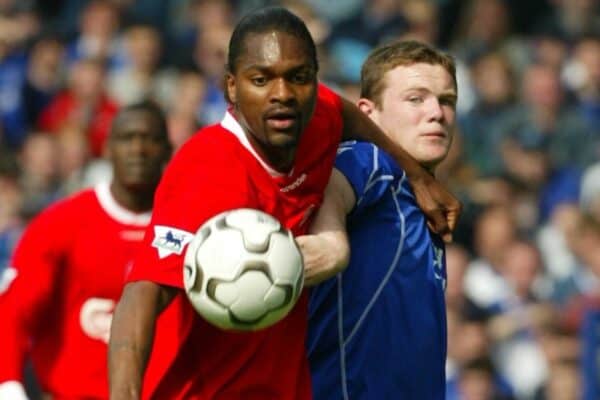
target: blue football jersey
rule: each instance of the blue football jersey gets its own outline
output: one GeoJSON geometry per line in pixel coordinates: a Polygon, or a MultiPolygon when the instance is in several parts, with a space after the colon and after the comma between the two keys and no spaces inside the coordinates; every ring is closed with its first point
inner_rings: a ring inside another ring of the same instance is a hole
{"type": "Polygon", "coordinates": [[[315,399],[419,399],[443,399],[445,395],[446,319],[444,293],[446,278],[444,242],[428,229],[424,215],[417,205],[411,188],[404,172],[390,156],[370,143],[360,142],[346,142],[339,147],[335,168],[343,173],[353,188],[357,199],[356,206],[348,216],[347,227],[351,244],[351,260],[346,270],[312,289],[310,293],[308,351],[315,399]]]}

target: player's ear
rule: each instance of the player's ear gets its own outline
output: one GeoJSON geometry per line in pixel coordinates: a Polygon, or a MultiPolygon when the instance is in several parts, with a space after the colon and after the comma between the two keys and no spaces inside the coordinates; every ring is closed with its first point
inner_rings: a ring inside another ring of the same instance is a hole
{"type": "Polygon", "coordinates": [[[357,103],[358,108],[364,113],[368,116],[372,115],[371,114],[375,109],[375,103],[372,101],[366,98],[360,98],[357,103]]]}
{"type": "Polygon", "coordinates": [[[226,99],[232,104],[236,104],[236,83],[234,75],[229,72],[228,71],[225,75],[225,87],[226,99]]]}

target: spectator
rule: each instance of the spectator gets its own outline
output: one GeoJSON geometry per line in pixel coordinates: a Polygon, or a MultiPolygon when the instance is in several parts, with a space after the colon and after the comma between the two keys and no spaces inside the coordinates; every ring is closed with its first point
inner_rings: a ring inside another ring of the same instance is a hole
{"type": "Polygon", "coordinates": [[[473,300],[475,304],[489,312],[499,310],[500,303],[507,297],[509,289],[501,274],[502,261],[506,250],[516,237],[517,231],[515,220],[511,210],[501,206],[493,206],[484,210],[478,218],[475,224],[474,243],[476,258],[470,263],[465,276],[465,294],[473,300]]]}
{"type": "Polygon", "coordinates": [[[466,156],[470,164],[474,166],[480,175],[487,176],[500,173],[502,166],[502,162],[499,156],[498,147],[502,139],[500,134],[494,130],[495,126],[506,117],[507,113],[515,107],[515,97],[514,74],[508,59],[501,52],[488,52],[475,59],[471,65],[471,81],[478,99],[473,108],[466,113],[459,121],[464,136],[466,156]]]}
{"type": "Polygon", "coordinates": [[[596,220],[600,221],[600,162],[596,162],[585,170],[581,182],[581,186],[580,205],[581,209],[584,213],[589,214],[596,220]]]}
{"type": "Polygon", "coordinates": [[[39,127],[51,133],[56,134],[66,126],[74,126],[85,132],[92,155],[99,158],[102,154],[112,119],[118,110],[118,106],[106,95],[104,86],[105,82],[105,74],[104,63],[97,59],[85,59],[77,61],[71,68],[68,88],[58,94],[48,106],[42,111],[39,121],[39,127]]]}
{"type": "Polygon", "coordinates": [[[133,25],[124,32],[124,46],[127,56],[127,61],[123,67],[109,72],[108,85],[108,94],[121,105],[126,105],[141,101],[145,98],[153,97],[156,87],[159,82],[157,71],[161,55],[161,41],[160,34],[154,27],[147,25],[133,25]]]}
{"type": "Polygon", "coordinates": [[[575,292],[576,284],[574,280],[578,273],[579,266],[578,261],[569,244],[568,238],[573,236],[580,217],[580,212],[577,203],[565,202],[558,205],[552,210],[546,223],[538,229],[536,238],[546,270],[546,278],[550,292],[549,299],[557,305],[563,305],[575,292]]]}
{"type": "Polygon", "coordinates": [[[204,105],[204,101],[206,97],[207,84],[203,75],[195,70],[188,70],[180,73],[175,84],[174,97],[172,98],[168,108],[168,116],[169,136],[172,144],[177,149],[202,126],[207,125],[202,119],[204,105]]]}
{"type": "Polygon", "coordinates": [[[60,198],[61,194],[59,189],[60,185],[58,178],[58,161],[59,157],[56,137],[47,134],[43,132],[34,132],[28,136],[21,150],[19,159],[22,172],[19,177],[20,183],[23,193],[22,210],[26,217],[30,218],[55,201],[60,198]]]}
{"type": "Polygon", "coordinates": [[[579,365],[575,360],[566,360],[560,361],[551,365],[549,376],[543,387],[536,395],[535,400],[578,400],[583,398],[582,382],[579,365]]]}
{"type": "Polygon", "coordinates": [[[539,18],[535,28],[535,32],[548,33],[561,37],[568,41],[575,40],[583,35],[600,33],[600,16],[598,12],[598,0],[554,0],[552,9],[549,14],[539,18]]]}
{"type": "Polygon", "coordinates": [[[23,194],[18,179],[18,166],[15,159],[7,154],[0,154],[0,196],[0,293],[5,289],[12,277],[10,271],[6,276],[4,272],[9,266],[9,261],[12,255],[13,251],[25,225],[25,222],[22,217],[21,207],[23,194]]]}
{"type": "Polygon", "coordinates": [[[537,64],[533,64],[527,67],[522,78],[522,102],[517,109],[513,110],[502,123],[495,126],[502,138],[513,132],[520,131],[530,136],[530,140],[547,141],[549,158],[552,165],[558,168],[569,166],[576,166],[583,167],[588,165],[598,157],[596,153],[599,139],[590,134],[589,128],[574,109],[565,101],[565,93],[560,81],[559,71],[549,66],[537,64]]]}
{"type": "Polygon", "coordinates": [[[527,52],[522,39],[513,34],[511,16],[506,2],[499,0],[471,0],[463,10],[456,36],[451,47],[452,51],[460,59],[469,62],[479,54],[492,51],[500,51],[508,58],[513,66],[520,68],[527,59],[527,52]]]}
{"type": "Polygon", "coordinates": [[[544,270],[538,250],[532,243],[522,240],[518,240],[507,247],[500,267],[501,275],[508,288],[504,298],[500,298],[498,311],[488,323],[489,331],[494,342],[494,355],[497,368],[510,384],[519,398],[531,398],[546,379],[548,371],[548,365],[543,353],[538,337],[540,327],[546,324],[554,318],[552,305],[542,302],[537,285],[544,270]]]}
{"type": "MultiPolygon", "coordinates": [[[[596,136],[600,135],[600,96],[600,33],[596,36],[585,37],[576,43],[573,53],[573,57],[565,71],[564,75],[571,90],[575,92],[577,105],[577,109],[588,124],[591,129],[590,135],[596,136]]],[[[596,159],[600,159],[600,149],[597,148],[595,153],[596,159]]]]}
{"type": "Polygon", "coordinates": [[[79,33],[75,40],[70,43],[67,47],[67,58],[69,65],[82,59],[103,59],[107,60],[108,68],[111,69],[123,66],[123,56],[120,42],[117,35],[120,22],[119,10],[115,4],[109,0],[91,0],[85,7],[80,15],[79,24],[79,33]]]}
{"type": "Polygon", "coordinates": [[[60,155],[58,162],[58,175],[60,183],[60,189],[61,196],[67,196],[78,190],[83,189],[85,185],[83,180],[86,169],[90,160],[90,150],[84,133],[75,127],[71,127],[67,126],[61,130],[57,137],[58,152],[60,155]]]}
{"type": "Polygon", "coordinates": [[[465,400],[509,400],[513,398],[510,394],[510,390],[502,386],[502,383],[498,381],[497,373],[491,360],[485,357],[472,360],[464,364],[458,384],[458,399],[465,400]]]}
{"type": "Polygon", "coordinates": [[[65,77],[64,52],[64,47],[60,40],[51,36],[39,38],[30,51],[27,69],[26,79],[23,90],[23,99],[27,122],[27,126],[30,128],[35,126],[41,113],[48,105],[63,85],[65,77]]]}

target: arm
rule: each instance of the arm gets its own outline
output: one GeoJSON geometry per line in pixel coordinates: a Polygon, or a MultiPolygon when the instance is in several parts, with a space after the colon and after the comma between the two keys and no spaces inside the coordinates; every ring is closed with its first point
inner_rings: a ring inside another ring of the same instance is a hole
{"type": "Polygon", "coordinates": [[[4,270],[1,278],[2,284],[0,290],[0,313],[2,320],[2,328],[0,332],[0,399],[26,399],[27,397],[23,388],[23,369],[30,350],[30,343],[36,336],[42,334],[39,329],[46,319],[47,312],[54,304],[56,282],[68,247],[65,243],[69,237],[61,234],[66,231],[58,229],[58,221],[64,224],[64,214],[45,211],[33,220],[28,227],[15,250],[11,262],[13,266],[4,270]],[[48,236],[48,232],[55,233],[48,236]]]}
{"type": "Polygon", "coordinates": [[[310,229],[310,234],[296,238],[303,255],[305,272],[305,284],[311,287],[335,275],[347,266],[350,256],[350,248],[346,231],[346,216],[352,209],[357,201],[354,192],[344,175],[334,168],[325,192],[324,200],[310,229]]]}
{"type": "MultiPolygon", "coordinates": [[[[18,299],[14,294],[19,292],[19,282],[12,284],[9,292],[0,296],[0,314],[2,315],[3,327],[0,331],[0,352],[3,360],[0,375],[0,400],[27,400],[28,398],[22,383],[23,379],[22,372],[25,359],[28,352],[27,342],[30,338],[30,330],[31,322],[27,316],[35,314],[34,312],[24,313],[19,311],[23,307],[32,311],[29,307],[18,299]]],[[[36,286],[34,284],[32,290],[35,290],[36,286]]],[[[8,268],[5,273],[10,270],[8,268]]]]}
{"type": "Polygon", "coordinates": [[[461,211],[461,203],[452,195],[435,179],[433,175],[420,166],[417,161],[398,145],[388,138],[378,126],[372,121],[355,105],[349,101],[342,98],[342,116],[344,125],[343,140],[358,139],[372,142],[392,156],[399,164],[406,173],[414,192],[417,203],[427,217],[430,228],[443,237],[444,241],[448,242],[452,241],[452,232],[455,228],[461,211]]]}
{"type": "Polygon", "coordinates": [[[115,310],[112,322],[108,358],[110,393],[110,399],[139,399],[141,395],[142,380],[154,338],[154,327],[157,316],[172,300],[177,290],[148,281],[138,281],[126,285],[121,298],[115,310]]]}

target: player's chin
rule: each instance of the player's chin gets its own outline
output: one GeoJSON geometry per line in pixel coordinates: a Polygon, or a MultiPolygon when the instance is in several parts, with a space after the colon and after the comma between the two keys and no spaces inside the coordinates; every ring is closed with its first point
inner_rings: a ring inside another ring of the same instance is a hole
{"type": "Polygon", "coordinates": [[[282,148],[295,148],[297,145],[299,140],[299,136],[296,132],[286,131],[278,131],[276,132],[272,132],[269,139],[270,143],[273,147],[282,148]]]}
{"type": "Polygon", "coordinates": [[[141,190],[146,191],[144,190],[154,189],[157,185],[160,179],[160,176],[150,175],[143,176],[130,176],[125,180],[124,184],[128,189],[133,190],[141,190]]]}
{"type": "Polygon", "coordinates": [[[446,158],[448,152],[446,147],[439,147],[441,148],[428,149],[428,151],[421,155],[419,158],[420,163],[424,166],[429,168],[435,167],[440,163],[446,158]]]}

